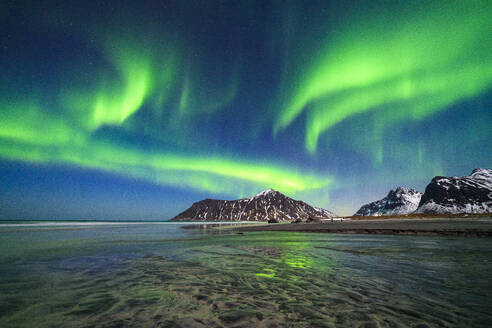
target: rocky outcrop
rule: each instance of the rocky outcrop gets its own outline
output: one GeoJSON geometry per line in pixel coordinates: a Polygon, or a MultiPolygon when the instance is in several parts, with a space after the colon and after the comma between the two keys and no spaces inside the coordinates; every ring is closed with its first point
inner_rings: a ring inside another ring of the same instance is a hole
{"type": "Polygon", "coordinates": [[[362,206],[353,216],[373,216],[396,215],[402,215],[414,212],[417,208],[421,199],[422,193],[414,189],[402,187],[400,187],[390,191],[387,196],[381,199],[362,206]]]}
{"type": "Polygon", "coordinates": [[[472,171],[471,176],[459,177],[446,177],[438,176],[434,177],[427,187],[416,212],[417,213],[451,214],[468,213],[488,213],[492,212],[492,170],[480,168],[472,171]]]}
{"type": "Polygon", "coordinates": [[[275,190],[269,189],[249,198],[230,201],[226,200],[206,199],[195,203],[189,208],[172,219],[170,221],[263,221],[275,223],[276,222],[291,222],[296,220],[304,222],[318,221],[322,219],[329,219],[337,215],[324,209],[313,207],[304,202],[292,199],[275,190]]]}

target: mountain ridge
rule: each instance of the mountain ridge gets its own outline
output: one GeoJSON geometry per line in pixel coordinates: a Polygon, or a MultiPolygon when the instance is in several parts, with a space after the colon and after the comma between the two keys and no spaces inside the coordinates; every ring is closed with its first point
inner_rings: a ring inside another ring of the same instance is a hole
{"type": "Polygon", "coordinates": [[[305,202],[292,199],[273,189],[267,189],[251,197],[235,200],[205,199],[194,203],[186,210],[171,219],[171,221],[259,221],[282,222],[291,222],[295,221],[306,222],[316,220],[335,218],[336,214],[324,209],[311,206],[305,202]]]}
{"type": "Polygon", "coordinates": [[[414,189],[406,187],[397,187],[396,189],[392,189],[384,198],[364,205],[353,215],[356,216],[374,216],[397,215],[409,214],[415,211],[419,204],[422,193],[414,189]]]}
{"type": "Polygon", "coordinates": [[[492,212],[492,169],[478,168],[473,170],[469,176],[451,177],[435,176],[427,186],[419,204],[419,206],[415,213],[419,213],[423,214],[427,213],[446,214],[469,213],[488,213],[492,212]]]}

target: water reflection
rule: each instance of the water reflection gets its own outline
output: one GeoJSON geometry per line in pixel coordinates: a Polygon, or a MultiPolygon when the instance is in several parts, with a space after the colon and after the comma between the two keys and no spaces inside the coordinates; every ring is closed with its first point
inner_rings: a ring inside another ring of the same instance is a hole
{"type": "Polygon", "coordinates": [[[293,268],[310,269],[313,265],[313,258],[309,255],[308,248],[312,248],[312,245],[307,242],[286,242],[285,245],[285,251],[281,259],[289,266],[293,268]]]}
{"type": "Polygon", "coordinates": [[[274,278],[275,276],[275,270],[270,268],[263,268],[263,270],[264,272],[257,273],[254,275],[261,277],[274,278]]]}
{"type": "MultiPolygon", "coordinates": [[[[240,262],[242,257],[254,256],[256,261],[262,262],[262,265],[258,266],[258,271],[253,274],[258,277],[291,279],[295,280],[302,276],[301,272],[304,270],[315,270],[326,273],[331,271],[333,266],[335,266],[336,252],[315,255],[314,250],[318,242],[310,240],[312,236],[304,234],[296,235],[294,242],[292,239],[292,234],[280,234],[273,240],[266,240],[260,235],[251,234],[241,239],[240,245],[229,244],[227,254],[235,254],[231,261],[240,262]]],[[[201,252],[217,255],[218,248],[214,246],[201,248],[201,252]]],[[[216,257],[207,261],[207,257],[201,254],[201,262],[208,263],[216,263],[216,257]]],[[[336,241],[331,241],[329,245],[335,245],[336,241]]],[[[223,248],[221,255],[225,255],[225,251],[223,248]]],[[[246,260],[250,264],[254,262],[251,260],[246,260]]],[[[245,270],[242,266],[237,270],[245,270]]],[[[223,241],[227,244],[226,237],[223,241]]],[[[324,245],[328,244],[325,240],[324,245]]]]}
{"type": "Polygon", "coordinates": [[[492,268],[492,241],[488,239],[391,236],[366,236],[290,233],[246,233],[240,236],[232,232],[213,235],[150,226],[127,228],[106,228],[76,231],[19,232],[0,235],[0,327],[54,326],[59,327],[227,327],[231,326],[260,327],[364,326],[369,327],[487,327],[492,320],[490,308],[492,291],[488,274],[492,268]],[[456,263],[463,263],[458,271],[456,263]]]}

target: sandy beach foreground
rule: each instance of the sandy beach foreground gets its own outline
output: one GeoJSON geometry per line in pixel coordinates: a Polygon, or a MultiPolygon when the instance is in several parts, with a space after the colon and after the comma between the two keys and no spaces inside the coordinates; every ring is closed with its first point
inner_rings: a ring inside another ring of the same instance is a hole
{"type": "Polygon", "coordinates": [[[241,227],[233,228],[237,231],[285,231],[308,232],[338,233],[355,234],[392,234],[415,235],[435,235],[492,237],[492,216],[482,216],[477,218],[436,218],[402,219],[360,220],[349,220],[310,224],[273,224],[241,227]]]}

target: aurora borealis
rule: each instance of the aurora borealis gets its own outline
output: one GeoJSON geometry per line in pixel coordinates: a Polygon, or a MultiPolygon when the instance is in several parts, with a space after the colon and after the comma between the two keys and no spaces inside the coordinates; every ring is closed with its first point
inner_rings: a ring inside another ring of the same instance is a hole
{"type": "Polygon", "coordinates": [[[72,1],[6,1],[0,5],[0,218],[169,218],[193,202],[205,198],[235,198],[248,196],[271,187],[288,195],[342,214],[352,214],[363,203],[380,198],[390,189],[402,185],[422,190],[434,175],[466,175],[475,167],[489,167],[492,163],[492,1],[152,1],[84,2],[72,1]]]}

